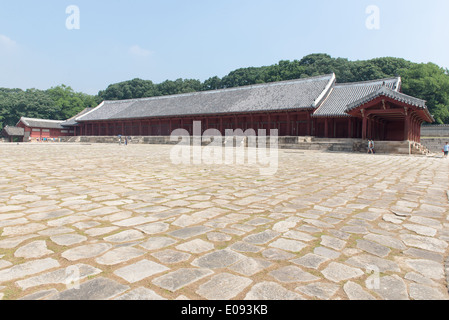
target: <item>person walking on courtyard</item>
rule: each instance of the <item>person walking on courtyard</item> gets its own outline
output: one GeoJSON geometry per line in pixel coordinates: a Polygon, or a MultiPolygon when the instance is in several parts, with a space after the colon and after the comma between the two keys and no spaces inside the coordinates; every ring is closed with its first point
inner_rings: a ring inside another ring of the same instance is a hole
{"type": "Polygon", "coordinates": [[[446,143],[443,149],[444,154],[444,158],[448,158],[449,150],[449,142],[446,142],[446,143]]]}
{"type": "Polygon", "coordinates": [[[368,143],[368,153],[374,154],[375,153],[374,148],[374,142],[373,140],[369,140],[368,143]]]}

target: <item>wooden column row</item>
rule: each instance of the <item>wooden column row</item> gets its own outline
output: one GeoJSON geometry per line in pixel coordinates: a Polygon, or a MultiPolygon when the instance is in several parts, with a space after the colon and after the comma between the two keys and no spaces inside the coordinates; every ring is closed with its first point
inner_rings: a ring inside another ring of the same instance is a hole
{"type": "Polygon", "coordinates": [[[281,124],[284,123],[282,130],[283,135],[291,136],[295,136],[299,135],[300,129],[308,135],[312,135],[312,131],[314,119],[311,118],[310,112],[299,111],[301,112],[272,113],[240,115],[212,116],[206,117],[191,117],[163,119],[153,119],[121,121],[95,122],[81,124],[77,132],[80,135],[87,135],[96,136],[105,135],[109,136],[124,135],[159,135],[168,133],[163,131],[163,124],[168,125],[169,135],[174,130],[180,128],[191,128],[194,121],[201,121],[203,130],[211,128],[216,128],[224,135],[226,129],[243,129],[241,130],[253,129],[257,132],[258,129],[266,129],[268,134],[271,129],[281,129],[281,124]],[[131,132],[126,130],[126,126],[132,126],[131,132]],[[156,132],[153,132],[154,125],[156,125],[156,132]],[[144,127],[147,127],[149,132],[144,131],[144,127]],[[122,130],[116,130],[118,126],[122,130]],[[213,126],[210,125],[213,120],[213,126]]]}

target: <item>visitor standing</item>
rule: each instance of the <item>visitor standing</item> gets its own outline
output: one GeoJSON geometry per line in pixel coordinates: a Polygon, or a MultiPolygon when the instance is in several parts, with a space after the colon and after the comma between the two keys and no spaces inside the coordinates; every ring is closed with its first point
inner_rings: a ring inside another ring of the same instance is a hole
{"type": "Polygon", "coordinates": [[[444,154],[444,158],[447,158],[449,153],[449,142],[446,142],[446,143],[443,149],[444,154]]]}
{"type": "Polygon", "coordinates": [[[368,143],[368,153],[374,154],[374,142],[373,140],[369,140],[368,143]]]}

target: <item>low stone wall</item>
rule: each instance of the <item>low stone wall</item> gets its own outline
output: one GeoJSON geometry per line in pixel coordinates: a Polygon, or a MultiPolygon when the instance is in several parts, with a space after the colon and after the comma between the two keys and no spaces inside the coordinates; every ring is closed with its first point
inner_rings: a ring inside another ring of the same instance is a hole
{"type": "Polygon", "coordinates": [[[421,127],[421,137],[449,137],[449,125],[426,125],[421,127]]]}
{"type": "MultiPolygon", "coordinates": [[[[375,146],[374,149],[376,153],[381,154],[411,154],[412,150],[412,142],[408,141],[374,141],[375,146]]],[[[354,143],[354,151],[361,152],[368,152],[368,141],[360,141],[354,143]]]]}
{"type": "Polygon", "coordinates": [[[421,144],[428,148],[431,152],[436,153],[442,153],[443,148],[447,141],[448,143],[449,141],[449,137],[445,137],[447,138],[421,138],[421,144]]]}
{"type": "MultiPolygon", "coordinates": [[[[118,137],[104,136],[82,136],[80,137],[61,137],[59,142],[72,143],[98,143],[119,144],[120,140],[118,137]]],[[[180,136],[176,141],[171,141],[171,137],[167,136],[132,136],[128,141],[129,144],[151,144],[174,145],[178,145],[182,140],[180,136]]],[[[225,146],[231,144],[239,146],[248,146],[249,139],[245,138],[243,140],[239,137],[222,137],[222,145],[225,146]]],[[[214,141],[214,137],[194,137],[185,137],[182,139],[190,139],[190,145],[208,145],[214,141]]],[[[277,143],[288,143],[295,144],[299,142],[298,137],[279,137],[277,143]]],[[[266,137],[266,145],[270,146],[270,137],[266,137]]],[[[125,138],[123,136],[120,143],[125,144],[125,138]]]]}
{"type": "MultiPolygon", "coordinates": [[[[361,152],[365,153],[368,151],[367,146],[367,141],[363,141],[359,139],[319,139],[311,137],[278,137],[276,142],[279,148],[284,149],[314,150],[321,151],[361,152]]],[[[412,154],[412,142],[406,141],[401,142],[391,141],[375,141],[375,147],[376,153],[383,154],[412,154]]],[[[85,143],[100,143],[119,144],[119,137],[97,136],[82,137],[61,137],[60,142],[85,143]]],[[[180,143],[181,139],[172,142],[169,136],[156,137],[158,136],[134,136],[127,142],[130,144],[151,144],[176,145],[180,143]]],[[[248,139],[235,138],[222,138],[222,146],[248,146],[248,139]]],[[[188,137],[191,146],[195,141],[195,145],[208,145],[213,141],[213,137],[188,137]]],[[[268,148],[273,141],[270,141],[270,137],[266,137],[266,147],[268,148]]],[[[122,144],[125,142],[122,136],[122,144]]],[[[260,146],[260,140],[257,145],[260,146]]]]}

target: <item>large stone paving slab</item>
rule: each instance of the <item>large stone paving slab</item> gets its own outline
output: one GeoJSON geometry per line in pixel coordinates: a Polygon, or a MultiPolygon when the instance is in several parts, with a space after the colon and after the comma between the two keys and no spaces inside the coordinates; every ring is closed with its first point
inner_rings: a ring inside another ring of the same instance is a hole
{"type": "Polygon", "coordinates": [[[93,266],[82,264],[77,264],[63,269],[59,269],[55,271],[46,273],[36,276],[28,278],[24,280],[17,281],[16,284],[24,290],[32,287],[53,284],[64,284],[68,286],[73,285],[78,282],[90,276],[96,275],[102,272],[100,269],[92,267],[93,266]]]}
{"type": "Polygon", "coordinates": [[[62,253],[61,256],[66,259],[70,261],[75,261],[83,259],[87,259],[95,257],[100,255],[112,248],[112,245],[105,243],[98,243],[96,244],[84,245],[70,249],[62,253]]]}
{"type": "Polygon", "coordinates": [[[253,286],[244,299],[247,300],[304,300],[304,297],[294,292],[288,290],[279,284],[274,282],[260,282],[253,286]]]}
{"type": "Polygon", "coordinates": [[[103,265],[116,265],[141,256],[145,254],[145,251],[132,247],[120,247],[109,251],[102,256],[95,259],[96,262],[103,265]]]}
{"type": "Polygon", "coordinates": [[[170,232],[167,234],[169,235],[176,238],[185,239],[183,240],[188,239],[196,236],[201,235],[213,230],[212,228],[204,226],[195,226],[193,227],[189,227],[170,232]]]}
{"type": "Polygon", "coordinates": [[[51,258],[36,260],[28,262],[10,267],[12,268],[4,269],[0,270],[0,283],[9,281],[21,278],[55,268],[60,266],[59,262],[51,258]]]}
{"type": "Polygon", "coordinates": [[[113,298],[129,289],[129,287],[118,283],[115,281],[105,278],[101,277],[84,283],[79,286],[79,288],[75,288],[64,291],[54,296],[50,297],[50,300],[107,300],[113,298]]]}
{"type": "Polygon", "coordinates": [[[228,249],[217,251],[207,254],[199,258],[195,259],[192,263],[192,265],[203,268],[212,268],[210,269],[224,268],[230,266],[246,257],[243,255],[228,249]]]}
{"type": "Polygon", "coordinates": [[[209,300],[228,300],[234,298],[247,287],[252,283],[251,279],[226,273],[222,273],[213,277],[210,281],[200,286],[196,293],[205,298],[209,300]]]}
{"type": "Polygon", "coordinates": [[[152,283],[160,287],[170,291],[174,292],[190,284],[200,280],[203,278],[213,274],[213,271],[209,269],[199,268],[183,268],[160,277],[152,281],[152,283]]]}
{"type": "Polygon", "coordinates": [[[15,251],[14,256],[16,257],[20,257],[29,259],[34,258],[38,258],[54,253],[54,252],[48,249],[45,241],[43,240],[38,240],[40,241],[35,241],[21,247],[15,251]]]}
{"type": "Polygon", "coordinates": [[[140,300],[138,301],[147,300],[167,300],[153,291],[147,288],[141,287],[138,288],[118,297],[113,300],[140,300]]]}
{"type": "Polygon", "coordinates": [[[169,270],[170,269],[163,265],[144,259],[136,263],[119,269],[113,273],[131,283],[134,283],[156,274],[169,270]]]}
{"type": "Polygon", "coordinates": [[[194,165],[175,165],[170,161],[171,145],[128,145],[126,149],[115,144],[1,144],[0,159],[0,299],[112,299],[133,300],[178,299],[249,299],[253,300],[328,299],[368,300],[373,299],[449,299],[447,280],[447,264],[449,253],[449,197],[449,167],[443,159],[430,156],[426,157],[310,152],[279,152],[277,171],[271,176],[261,177],[257,165],[235,164],[212,166],[205,163],[194,165]],[[29,179],[29,168],[33,168],[33,178],[29,179]],[[64,288],[76,284],[78,289],[64,288]]]}

